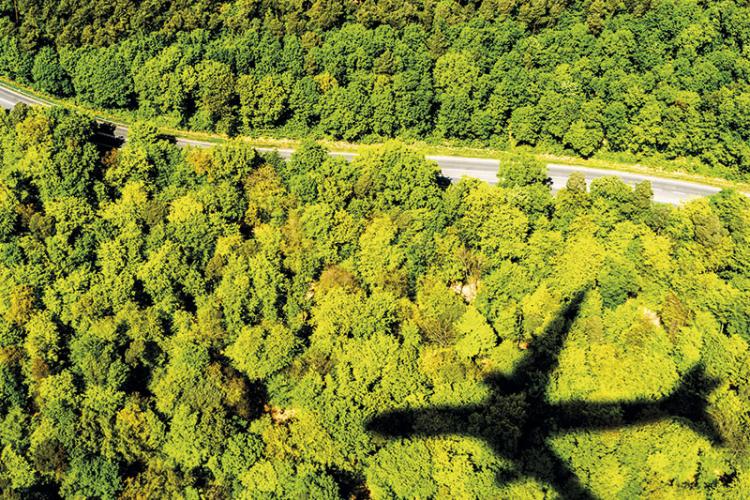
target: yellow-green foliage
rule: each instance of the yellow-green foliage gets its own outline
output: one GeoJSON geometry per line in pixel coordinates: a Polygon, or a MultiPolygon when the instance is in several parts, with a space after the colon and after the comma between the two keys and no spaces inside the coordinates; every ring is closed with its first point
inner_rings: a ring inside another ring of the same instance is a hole
{"type": "MultiPolygon", "coordinates": [[[[0,490],[14,498],[39,496],[153,498],[559,498],[584,493],[605,498],[740,498],[746,493],[750,474],[750,350],[749,200],[731,191],[671,209],[643,202],[648,185],[633,190],[613,178],[598,182],[589,194],[576,176],[556,197],[549,192],[541,167],[520,156],[503,172],[498,186],[467,180],[449,185],[439,178],[435,166],[397,143],[374,149],[355,163],[327,159],[323,149],[308,143],[288,162],[259,154],[240,141],[211,151],[182,151],[143,125],[123,150],[105,153],[95,150],[88,120],[56,110],[20,110],[0,115],[0,490]],[[391,436],[371,424],[389,415],[391,436]]],[[[276,119],[275,108],[263,107],[245,116],[258,123],[276,119]]],[[[201,106],[214,111],[226,103],[205,94],[201,106]]],[[[449,56],[441,68],[464,67],[463,57],[449,56]]],[[[222,78],[221,66],[203,69],[222,78]]],[[[264,92],[279,82],[264,82],[264,92]]]]}

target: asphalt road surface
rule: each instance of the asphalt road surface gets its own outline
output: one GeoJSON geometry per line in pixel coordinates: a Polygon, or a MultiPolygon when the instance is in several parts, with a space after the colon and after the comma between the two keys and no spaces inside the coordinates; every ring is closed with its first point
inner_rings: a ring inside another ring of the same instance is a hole
{"type": "MultiPolygon", "coordinates": [[[[651,181],[655,201],[677,205],[686,201],[715,194],[721,189],[715,187],[696,183],[653,176],[619,171],[589,168],[550,163],[547,166],[549,175],[552,180],[552,190],[556,191],[564,187],[570,174],[574,172],[581,172],[588,183],[597,178],[605,176],[616,176],[631,186],[643,181],[651,181]]],[[[429,156],[428,159],[436,161],[445,176],[453,180],[457,180],[463,177],[473,177],[492,183],[496,182],[496,175],[499,165],[499,160],[443,156],[429,156]]],[[[0,106],[9,109],[21,102],[31,105],[47,105],[44,102],[16,92],[0,85],[0,106]]],[[[176,141],[179,146],[209,147],[212,143],[177,137],[176,141]]],[[[114,130],[115,136],[125,139],[127,135],[127,128],[118,126],[114,130]]],[[[283,157],[289,157],[294,150],[278,149],[277,152],[283,157]]],[[[356,155],[350,153],[337,153],[332,154],[351,159],[356,155]]],[[[260,151],[273,151],[268,148],[256,148],[260,151]]]]}

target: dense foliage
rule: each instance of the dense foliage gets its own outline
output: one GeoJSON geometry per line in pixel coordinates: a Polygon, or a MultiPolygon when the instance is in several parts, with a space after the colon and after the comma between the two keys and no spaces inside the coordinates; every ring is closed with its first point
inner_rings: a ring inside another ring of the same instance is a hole
{"type": "Polygon", "coordinates": [[[177,126],[231,133],[258,133],[263,131],[292,136],[314,133],[353,141],[395,137],[460,140],[499,146],[525,145],[589,156],[599,151],[662,158],[690,158],[685,167],[737,178],[750,177],[750,7],[742,0],[641,0],[625,2],[618,0],[317,0],[313,1],[215,0],[172,1],[90,0],[83,2],[50,2],[38,0],[3,0],[0,4],[0,73],[58,95],[72,95],[97,107],[129,107],[145,117],[159,116],[177,126]]]}
{"type": "Polygon", "coordinates": [[[135,127],[122,150],[100,151],[91,142],[93,125],[78,115],[20,107],[0,117],[0,490],[14,498],[48,495],[109,498],[342,497],[536,497],[555,494],[556,470],[534,455],[499,457],[486,442],[463,435],[388,439],[367,430],[368,421],[389,410],[478,404],[488,397],[487,376],[512,373],[535,351],[572,297],[582,297],[555,370],[540,378],[548,366],[524,366],[527,379],[549,381],[498,399],[487,410],[471,415],[475,426],[493,430],[510,446],[527,419],[526,403],[534,393],[549,401],[623,402],[666,398],[697,365],[718,383],[699,394],[723,442],[712,442],[700,433],[702,423],[657,412],[645,425],[620,427],[618,411],[597,416],[610,430],[583,429],[551,438],[547,444],[589,491],[598,496],[737,497],[750,489],[750,466],[746,450],[750,420],[750,201],[730,191],[677,208],[651,204],[648,184],[631,189],[613,177],[595,181],[589,193],[578,175],[555,198],[550,194],[543,167],[522,156],[502,167],[497,187],[469,179],[447,186],[435,165],[397,144],[388,144],[348,163],[309,143],[286,162],[234,141],[209,150],[181,150],[159,138],[150,125],[135,127]],[[524,463],[535,470],[534,480],[513,466],[524,463]]]}

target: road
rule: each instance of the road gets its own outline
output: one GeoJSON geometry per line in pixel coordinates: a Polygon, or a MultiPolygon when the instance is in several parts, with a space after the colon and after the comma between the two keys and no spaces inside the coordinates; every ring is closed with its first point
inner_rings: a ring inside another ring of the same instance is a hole
{"type": "Polygon", "coordinates": [[[40,101],[26,96],[22,94],[13,91],[2,86],[0,86],[0,107],[7,109],[12,109],[17,103],[24,103],[30,105],[45,104],[40,101]]]}
{"type": "MultiPolygon", "coordinates": [[[[697,198],[708,196],[717,193],[720,189],[712,186],[655,176],[612,170],[598,169],[549,163],[547,167],[549,176],[552,180],[552,190],[556,191],[564,187],[570,174],[574,172],[581,172],[589,184],[596,178],[607,176],[616,176],[631,186],[643,181],[651,181],[655,201],[676,205],[697,198]]],[[[427,158],[437,163],[445,176],[455,181],[465,176],[476,178],[492,183],[496,182],[496,173],[499,167],[499,160],[444,156],[428,156],[427,158]]],[[[45,102],[16,92],[0,84],[0,106],[9,109],[21,102],[31,105],[48,105],[45,102]]],[[[177,137],[176,141],[179,146],[210,147],[213,143],[177,137]]],[[[115,135],[124,139],[127,135],[127,128],[118,125],[114,131],[115,135]]],[[[282,157],[289,157],[294,151],[289,149],[276,149],[282,157]]],[[[331,154],[351,159],[356,154],[331,152],[331,154]]],[[[256,148],[260,151],[271,151],[271,148],[256,148]]]]}

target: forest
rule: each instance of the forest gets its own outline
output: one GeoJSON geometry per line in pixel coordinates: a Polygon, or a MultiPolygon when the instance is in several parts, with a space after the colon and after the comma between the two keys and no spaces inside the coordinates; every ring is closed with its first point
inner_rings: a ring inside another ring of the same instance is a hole
{"type": "Polygon", "coordinates": [[[373,143],[395,138],[511,149],[524,146],[542,152],[588,157],[597,154],[637,161],[648,159],[668,168],[679,168],[732,179],[750,180],[750,7],[745,0],[319,0],[147,0],[84,0],[53,2],[38,0],[0,0],[0,75],[50,94],[71,98],[99,109],[118,109],[174,127],[236,135],[268,135],[297,138],[310,136],[373,143]]]}
{"type": "Polygon", "coordinates": [[[496,186],[470,179],[448,184],[436,165],[397,141],[375,146],[349,164],[309,140],[287,162],[236,139],[209,149],[181,149],[158,135],[152,123],[137,123],[121,150],[97,147],[91,119],[58,108],[34,109],[21,105],[0,115],[0,490],[5,498],[417,498],[741,498],[750,490],[750,351],[750,199],[730,190],[677,207],[652,203],[648,183],[631,188],[612,176],[595,180],[588,192],[582,175],[572,175],[566,188],[552,197],[544,165],[523,154],[501,165],[496,186]]]}

